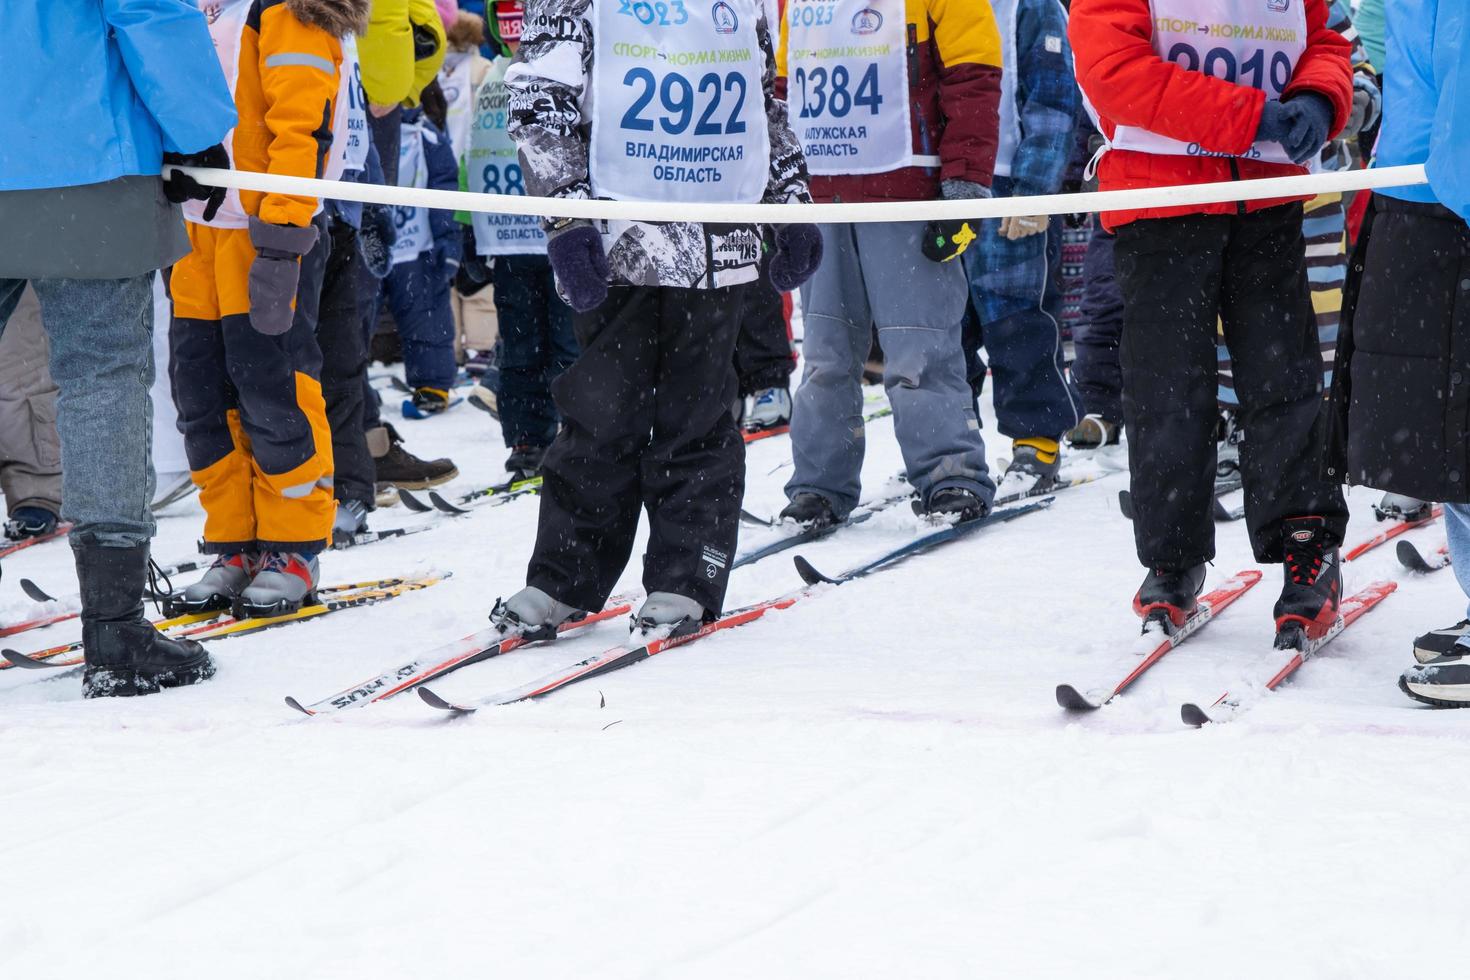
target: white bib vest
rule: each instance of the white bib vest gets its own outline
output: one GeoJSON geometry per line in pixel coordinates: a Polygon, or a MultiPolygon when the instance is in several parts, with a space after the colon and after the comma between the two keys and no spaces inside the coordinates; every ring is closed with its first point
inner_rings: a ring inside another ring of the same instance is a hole
{"type": "Polygon", "coordinates": [[[758,202],[764,194],[769,172],[769,147],[762,82],[763,59],[756,32],[760,0],[601,0],[596,5],[595,45],[592,73],[592,133],[589,168],[594,196],[619,200],[695,201],[721,203],[758,202]]]}
{"type": "MultiPolygon", "coordinates": [[[[1279,100],[1306,48],[1305,0],[1150,0],[1154,27],[1152,48],[1162,58],[1187,69],[1265,91],[1268,100],[1279,100]]],[[[1118,126],[1111,143],[1111,147],[1166,155],[1223,156],[1198,146],[1134,127],[1118,126]]],[[[1241,158],[1287,164],[1293,163],[1278,142],[1255,143],[1241,158]]]]}
{"type": "MultiPolygon", "coordinates": [[[[238,82],[240,41],[251,6],[251,0],[213,0],[200,5],[208,19],[209,31],[229,89],[233,97],[238,82]]],[[[216,227],[245,228],[249,224],[236,189],[229,189],[225,200],[210,225],[216,227]]],[[[182,206],[186,220],[203,225],[203,212],[207,202],[189,201],[182,206]]],[[[233,140],[235,132],[233,128],[224,136],[223,145],[229,155],[232,169],[234,165],[233,140]]]]}
{"type": "MultiPolygon", "coordinates": [[[[394,265],[413,260],[433,246],[427,208],[393,206],[393,213],[396,237],[391,251],[391,260],[394,265]]],[[[427,188],[427,166],[423,147],[422,116],[414,122],[401,124],[399,160],[398,187],[427,188]]]]}
{"type": "MultiPolygon", "coordinates": [[[[525,194],[524,181],[514,143],[507,134],[508,114],[508,95],[503,79],[511,59],[496,58],[476,94],[465,159],[468,189],[477,193],[525,194]]],[[[477,252],[482,255],[545,254],[546,240],[539,216],[476,213],[471,214],[477,252]]]]}
{"type": "Polygon", "coordinates": [[[472,77],[476,60],[474,52],[456,52],[447,55],[439,77],[439,82],[447,103],[446,126],[456,161],[462,159],[468,147],[468,140],[476,94],[472,77]]]}
{"type": "Polygon", "coordinates": [[[366,97],[361,82],[361,70],[355,37],[348,35],[342,39],[343,60],[340,69],[340,80],[333,120],[333,142],[323,174],[325,179],[339,180],[345,171],[365,171],[370,139],[368,128],[366,97]]]}
{"type": "Polygon", "coordinates": [[[905,28],[905,0],[790,0],[786,10],[788,97],[792,125],[802,146],[811,175],[854,175],[882,173],[909,166],[939,166],[938,157],[917,157],[913,154],[905,28]]]}

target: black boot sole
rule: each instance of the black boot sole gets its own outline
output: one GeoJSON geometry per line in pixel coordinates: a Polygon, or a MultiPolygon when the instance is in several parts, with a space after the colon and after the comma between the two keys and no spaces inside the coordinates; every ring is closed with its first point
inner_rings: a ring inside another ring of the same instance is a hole
{"type": "Polygon", "coordinates": [[[303,607],[317,604],[319,600],[316,593],[312,592],[303,597],[298,603],[287,600],[282,600],[267,606],[250,603],[237,598],[231,607],[231,614],[237,619],[263,619],[291,615],[300,611],[303,607]]]}
{"type": "Polygon", "coordinates": [[[134,668],[110,667],[87,667],[83,677],[83,698],[120,697],[135,697],[158,693],[167,688],[187,686],[202,682],[214,676],[217,667],[207,655],[200,664],[158,672],[134,668]]]}
{"type": "Polygon", "coordinates": [[[165,617],[172,618],[202,613],[213,612],[231,612],[235,597],[229,597],[216,592],[205,600],[193,601],[165,597],[162,601],[162,610],[165,617]]]}

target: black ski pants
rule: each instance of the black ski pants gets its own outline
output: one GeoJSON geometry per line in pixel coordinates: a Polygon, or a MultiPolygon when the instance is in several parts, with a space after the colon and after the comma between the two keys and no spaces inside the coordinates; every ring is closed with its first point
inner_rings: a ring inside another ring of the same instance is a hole
{"type": "Polygon", "coordinates": [[[1241,446],[1247,527],[1257,562],[1282,561],[1282,521],[1310,514],[1323,517],[1333,540],[1340,543],[1348,517],[1340,486],[1321,475],[1326,416],[1322,395],[1323,369],[1306,273],[1301,205],[1291,204],[1245,214],[1188,216],[1134,221],[1119,228],[1116,240],[1116,272],[1126,302],[1121,349],[1124,414],[1128,435],[1136,546],[1141,563],[1151,568],[1182,569],[1214,558],[1213,490],[1216,461],[1217,395],[1216,328],[1219,317],[1234,365],[1245,438],[1241,446]]]}
{"type": "Polygon", "coordinates": [[[771,387],[786,388],[796,365],[790,330],[785,316],[782,296],[764,277],[750,292],[748,307],[741,324],[735,350],[735,365],[739,382],[739,395],[744,398],[771,387]]]}
{"type": "Polygon", "coordinates": [[[643,584],[648,592],[667,591],[693,599],[715,614],[722,609],[737,533],[744,482],[744,442],[728,410],[738,388],[732,356],[743,313],[755,290],[765,288],[760,282],[716,289],[613,286],[606,301],[594,311],[573,316],[580,355],[551,386],[563,425],[545,455],[537,539],[526,581],[564,603],[586,610],[601,609],[630,559],[641,508],[648,511],[651,532],[644,558],[643,584]]]}
{"type": "Polygon", "coordinates": [[[335,464],[334,491],[337,501],[357,500],[371,510],[374,506],[376,469],[367,444],[364,428],[365,393],[375,400],[377,395],[366,384],[368,353],[362,327],[362,288],[364,280],[376,283],[367,272],[357,244],[357,230],[346,222],[334,218],[330,224],[331,253],[327,265],[321,296],[317,336],[323,359],[321,376],[335,464]]]}

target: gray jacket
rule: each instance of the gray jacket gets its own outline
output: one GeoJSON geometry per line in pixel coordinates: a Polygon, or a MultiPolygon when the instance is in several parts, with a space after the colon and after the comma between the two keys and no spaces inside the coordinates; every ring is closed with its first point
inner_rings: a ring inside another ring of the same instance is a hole
{"type": "MultiPolygon", "coordinates": [[[[590,199],[589,152],[591,121],[583,112],[591,82],[594,14],[591,0],[531,0],[527,6],[520,49],[504,79],[510,98],[508,133],[517,143],[527,191],[533,196],[590,199]],[[582,69],[579,80],[556,79],[555,65],[579,64],[582,69]]],[[[762,230],[757,225],[612,221],[598,223],[615,284],[711,288],[753,281],[760,275],[762,230]]],[[[775,98],[775,45],[764,15],[758,17],[756,30],[764,61],[762,84],[770,146],[769,174],[763,203],[810,202],[807,171],[800,145],[788,122],[786,102],[775,98]]]]}
{"type": "Polygon", "coordinates": [[[127,176],[98,184],[46,189],[0,191],[0,278],[22,279],[45,278],[123,279],[138,276],[168,266],[190,251],[180,208],[164,198],[160,176],[127,176]]]}

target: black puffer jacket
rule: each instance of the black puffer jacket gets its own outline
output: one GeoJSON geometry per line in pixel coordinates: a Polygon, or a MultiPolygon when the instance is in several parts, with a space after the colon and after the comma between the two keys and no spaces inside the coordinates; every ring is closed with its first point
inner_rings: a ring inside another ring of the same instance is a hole
{"type": "Polygon", "coordinates": [[[1334,382],[1327,476],[1432,501],[1470,503],[1470,226],[1445,207],[1377,196],[1349,270],[1334,382]]]}

